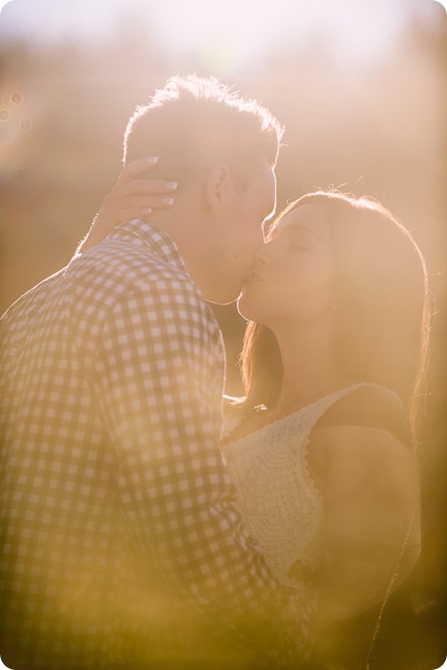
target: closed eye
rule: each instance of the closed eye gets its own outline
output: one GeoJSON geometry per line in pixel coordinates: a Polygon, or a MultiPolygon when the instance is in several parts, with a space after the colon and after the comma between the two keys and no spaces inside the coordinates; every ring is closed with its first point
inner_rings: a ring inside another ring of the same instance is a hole
{"type": "Polygon", "coordinates": [[[294,250],[305,251],[313,251],[313,249],[312,245],[304,243],[291,243],[290,245],[290,249],[294,250]]]}

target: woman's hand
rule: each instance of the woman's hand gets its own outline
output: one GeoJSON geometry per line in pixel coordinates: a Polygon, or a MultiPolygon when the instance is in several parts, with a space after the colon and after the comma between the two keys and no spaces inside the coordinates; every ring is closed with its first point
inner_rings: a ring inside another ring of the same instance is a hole
{"type": "Polygon", "coordinates": [[[177,183],[159,179],[137,179],[138,175],[155,167],[158,161],[158,157],[141,159],[128,163],[123,167],[115,184],[110,192],[106,195],[86,237],[82,240],[76,251],[76,254],[82,253],[105,237],[113,227],[120,223],[136,218],[144,220],[149,217],[153,209],[170,207],[174,201],[172,195],[177,187],[177,183]]]}

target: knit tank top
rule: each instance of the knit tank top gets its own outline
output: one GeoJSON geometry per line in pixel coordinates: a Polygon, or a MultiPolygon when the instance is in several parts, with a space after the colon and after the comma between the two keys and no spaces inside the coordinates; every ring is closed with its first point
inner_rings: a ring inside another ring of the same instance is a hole
{"type": "Polygon", "coordinates": [[[261,551],[272,573],[281,584],[299,590],[309,585],[293,575],[290,568],[298,563],[306,575],[318,571],[321,551],[321,533],[323,517],[323,498],[310,475],[308,464],[308,449],[310,432],[317,422],[338,400],[364,384],[355,384],[318,399],[295,412],[277,420],[247,435],[224,444],[222,448],[223,456],[236,489],[238,508],[250,537],[261,551]]]}

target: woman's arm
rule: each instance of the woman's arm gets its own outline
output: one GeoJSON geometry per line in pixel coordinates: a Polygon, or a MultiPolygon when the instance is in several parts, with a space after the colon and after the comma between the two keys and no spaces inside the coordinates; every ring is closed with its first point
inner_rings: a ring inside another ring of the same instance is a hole
{"type": "Polygon", "coordinates": [[[324,488],[325,508],[323,535],[323,562],[321,568],[321,600],[324,617],[343,618],[352,616],[382,602],[389,589],[399,585],[408,575],[418,558],[420,545],[419,496],[419,474],[415,456],[388,431],[369,427],[347,426],[315,430],[310,451],[319,455],[319,478],[324,488]]]}
{"type": "Polygon", "coordinates": [[[316,646],[323,659],[343,658],[342,665],[348,657],[353,668],[364,667],[373,639],[381,608],[393,590],[402,583],[414,567],[420,552],[420,515],[419,472],[416,460],[410,449],[385,429],[357,426],[337,426],[313,430],[309,453],[309,463],[312,474],[317,477],[325,498],[322,561],[320,569],[318,611],[316,621],[316,646]]]}
{"type": "Polygon", "coordinates": [[[173,193],[177,187],[177,183],[159,179],[152,179],[142,178],[142,174],[154,168],[158,162],[158,157],[137,160],[124,165],[113,188],[105,197],[98,212],[93,221],[87,234],[79,244],[75,253],[77,255],[85,251],[105,237],[115,225],[136,218],[145,220],[149,217],[153,209],[170,207],[173,203],[173,193]]]}

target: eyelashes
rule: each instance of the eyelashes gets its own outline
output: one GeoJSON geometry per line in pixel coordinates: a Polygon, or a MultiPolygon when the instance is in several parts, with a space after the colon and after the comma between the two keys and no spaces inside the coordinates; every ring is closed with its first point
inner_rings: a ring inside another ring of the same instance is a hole
{"type": "Polygon", "coordinates": [[[290,248],[294,250],[312,251],[315,249],[309,245],[296,243],[292,243],[290,246],[290,248]]]}

